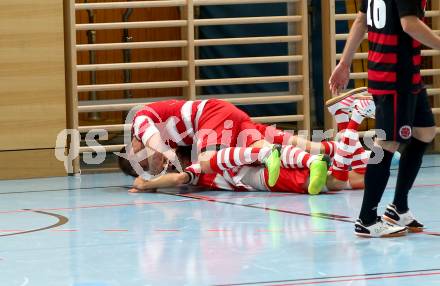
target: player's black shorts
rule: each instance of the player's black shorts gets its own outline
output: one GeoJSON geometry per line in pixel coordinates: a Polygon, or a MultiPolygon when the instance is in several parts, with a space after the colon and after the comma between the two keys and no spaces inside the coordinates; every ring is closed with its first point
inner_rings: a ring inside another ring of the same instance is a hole
{"type": "Polygon", "coordinates": [[[424,88],[415,94],[410,92],[406,94],[400,94],[378,95],[373,97],[376,105],[376,129],[381,129],[385,131],[387,141],[395,141],[403,143],[412,137],[412,127],[430,127],[435,126],[434,117],[428,99],[427,91],[424,88]]]}

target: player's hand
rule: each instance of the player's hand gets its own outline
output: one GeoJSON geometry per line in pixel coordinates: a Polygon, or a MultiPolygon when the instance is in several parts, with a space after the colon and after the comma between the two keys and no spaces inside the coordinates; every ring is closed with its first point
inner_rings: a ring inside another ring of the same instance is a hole
{"type": "Polygon", "coordinates": [[[143,178],[139,176],[139,177],[136,178],[133,183],[133,188],[139,190],[144,190],[148,189],[148,181],[143,179],[143,178]]]}
{"type": "Polygon", "coordinates": [[[349,77],[350,73],[350,66],[344,63],[340,62],[336,67],[331,76],[329,80],[329,87],[333,95],[337,95],[340,91],[346,89],[347,86],[350,79],[349,77]]]}
{"type": "Polygon", "coordinates": [[[142,179],[144,178],[138,177],[137,177],[133,183],[133,185],[132,189],[129,190],[130,193],[153,193],[157,191],[157,189],[155,188],[151,188],[149,184],[149,181],[142,179]]]}

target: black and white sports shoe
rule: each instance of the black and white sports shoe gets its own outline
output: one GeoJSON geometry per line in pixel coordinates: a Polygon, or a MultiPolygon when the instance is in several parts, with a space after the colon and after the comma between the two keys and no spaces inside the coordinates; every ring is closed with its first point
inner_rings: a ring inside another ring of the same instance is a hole
{"type": "Polygon", "coordinates": [[[401,226],[404,226],[408,228],[409,232],[422,232],[424,228],[424,225],[417,221],[414,216],[410,211],[408,211],[402,214],[399,213],[396,208],[394,204],[389,204],[387,207],[383,216],[383,219],[389,222],[390,223],[401,226]]]}
{"type": "Polygon", "coordinates": [[[382,220],[381,217],[377,217],[376,222],[370,225],[364,225],[360,219],[357,220],[355,224],[355,234],[362,237],[372,238],[389,237],[397,237],[406,235],[407,231],[407,228],[391,224],[382,220]]]}

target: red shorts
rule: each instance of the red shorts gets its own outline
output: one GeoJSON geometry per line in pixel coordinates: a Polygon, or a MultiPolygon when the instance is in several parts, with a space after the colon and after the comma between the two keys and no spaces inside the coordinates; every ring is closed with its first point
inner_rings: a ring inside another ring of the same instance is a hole
{"type": "Polygon", "coordinates": [[[289,142],[290,138],[294,136],[294,135],[288,132],[278,129],[272,125],[273,126],[269,126],[264,124],[255,123],[254,125],[257,130],[262,134],[264,140],[268,141],[270,143],[284,145],[289,145],[289,142]]]}
{"type": "MultiPolygon", "coordinates": [[[[301,193],[305,194],[308,193],[306,185],[310,174],[309,169],[295,169],[281,168],[280,175],[276,184],[274,187],[269,187],[270,192],[280,192],[297,193],[301,193]]],[[[265,177],[266,185],[268,185],[267,177],[268,179],[267,169],[265,169],[265,177]]]]}
{"type": "Polygon", "coordinates": [[[197,139],[197,144],[198,150],[205,150],[211,147],[215,149],[216,146],[231,147],[241,146],[246,147],[257,141],[263,139],[261,133],[255,128],[255,124],[253,123],[248,115],[229,102],[215,99],[211,99],[206,104],[198,124],[197,139]]]}

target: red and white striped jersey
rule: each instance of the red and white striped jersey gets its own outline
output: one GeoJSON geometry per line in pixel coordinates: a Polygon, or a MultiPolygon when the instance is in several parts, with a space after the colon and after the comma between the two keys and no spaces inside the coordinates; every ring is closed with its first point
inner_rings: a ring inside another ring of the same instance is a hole
{"type": "Polygon", "coordinates": [[[193,138],[198,129],[198,123],[203,112],[204,107],[208,100],[185,101],[183,100],[166,100],[168,101],[157,102],[148,104],[136,113],[133,121],[132,134],[139,140],[145,144],[154,134],[159,133],[163,141],[167,143],[172,148],[179,146],[188,146],[193,144],[193,138]]]}
{"type": "Polygon", "coordinates": [[[226,181],[224,177],[218,174],[201,174],[199,177],[197,182],[193,183],[193,185],[199,186],[211,189],[220,189],[225,190],[235,191],[239,190],[235,188],[235,186],[226,181]]]}
{"type": "Polygon", "coordinates": [[[235,191],[258,191],[250,186],[246,185],[241,182],[241,177],[239,172],[240,168],[234,168],[234,170],[229,169],[229,170],[224,171],[223,175],[212,173],[214,174],[207,174],[201,173],[201,169],[200,164],[193,164],[185,169],[185,171],[190,177],[190,181],[187,183],[195,186],[199,186],[211,189],[219,189],[235,191]]]}
{"type": "Polygon", "coordinates": [[[267,177],[268,179],[267,169],[261,167],[257,167],[244,166],[230,170],[225,171],[223,175],[217,174],[202,174],[201,171],[200,164],[193,164],[185,169],[185,171],[190,177],[188,184],[199,186],[210,189],[219,189],[235,191],[253,191],[251,192],[263,191],[297,193],[307,193],[307,187],[304,187],[308,180],[310,173],[309,168],[298,168],[294,169],[284,168],[280,169],[280,176],[275,186],[271,187],[267,187],[267,177]],[[263,170],[264,174],[264,178],[262,183],[264,187],[259,183],[254,180],[249,180],[249,173],[256,174],[259,169],[263,170]],[[246,181],[253,186],[245,184],[246,181]]]}

